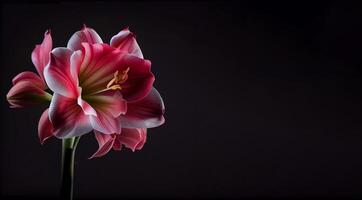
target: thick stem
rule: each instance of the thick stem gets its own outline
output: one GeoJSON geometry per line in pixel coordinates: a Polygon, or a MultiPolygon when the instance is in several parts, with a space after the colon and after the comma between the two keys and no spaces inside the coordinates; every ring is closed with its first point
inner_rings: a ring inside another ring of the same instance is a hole
{"type": "Polygon", "coordinates": [[[74,157],[77,144],[80,138],[81,137],[72,137],[74,138],[70,138],[64,139],[62,141],[62,156],[61,177],[61,185],[60,196],[62,200],[72,200],[73,198],[73,189],[74,169],[74,157]]]}

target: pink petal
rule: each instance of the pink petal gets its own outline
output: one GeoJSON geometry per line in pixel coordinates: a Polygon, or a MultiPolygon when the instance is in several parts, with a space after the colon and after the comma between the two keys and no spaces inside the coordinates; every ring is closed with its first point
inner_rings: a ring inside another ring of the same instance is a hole
{"type": "Polygon", "coordinates": [[[7,94],[7,99],[10,105],[10,107],[15,108],[19,108],[31,106],[43,103],[46,103],[50,101],[51,95],[46,92],[41,88],[39,88],[37,84],[30,81],[24,81],[16,81],[16,83],[10,90],[7,94]]]}
{"type": "Polygon", "coordinates": [[[51,35],[50,30],[47,30],[44,35],[44,37],[43,41],[40,45],[36,45],[36,46],[31,55],[31,58],[34,65],[38,73],[43,80],[44,78],[43,72],[45,67],[49,62],[49,58],[50,60],[49,54],[52,48],[52,39],[51,35]]]}
{"type": "Polygon", "coordinates": [[[77,99],[69,98],[56,93],[54,93],[49,109],[49,116],[54,128],[54,132],[53,135],[59,138],[68,138],[82,135],[87,133],[91,131],[92,127],[90,123],[89,116],[84,114],[83,110],[77,103],[77,99]]]}
{"type": "Polygon", "coordinates": [[[121,129],[121,122],[119,118],[117,118],[113,117],[110,113],[108,113],[101,111],[97,111],[97,116],[90,116],[90,121],[93,128],[94,129],[104,133],[105,134],[111,134],[117,132],[119,132],[121,129]]]}
{"type": "Polygon", "coordinates": [[[78,93],[77,80],[74,80],[70,72],[70,56],[74,52],[68,49],[60,47],[61,48],[55,48],[51,53],[51,57],[49,65],[45,68],[44,73],[46,82],[51,90],[56,93],[60,94],[67,97],[78,98],[78,93]]]}
{"type": "Polygon", "coordinates": [[[146,141],[147,131],[147,129],[131,129],[123,128],[121,133],[117,135],[116,139],[119,143],[124,145],[128,148],[132,149],[132,151],[138,150],[142,148],[146,141]]]}
{"type": "Polygon", "coordinates": [[[163,116],[165,107],[162,99],[160,95],[154,87],[149,94],[143,99],[139,101],[132,103],[128,103],[127,108],[127,113],[121,116],[121,123],[124,128],[151,128],[159,126],[163,124],[165,120],[163,116]]]}
{"type": "Polygon", "coordinates": [[[86,101],[90,103],[94,107],[97,112],[97,116],[92,116],[90,117],[93,128],[105,134],[110,134],[122,131],[121,130],[121,125],[119,116],[126,113],[127,109],[127,103],[122,97],[119,91],[106,91],[93,96],[87,98],[86,101]]]}
{"type": "Polygon", "coordinates": [[[122,51],[130,53],[128,54],[134,54],[132,55],[136,56],[140,58],[143,58],[143,56],[140,48],[135,38],[135,35],[127,28],[125,28],[116,35],[111,38],[110,44],[112,47],[120,49],[122,51]]]}
{"type": "Polygon", "coordinates": [[[73,34],[68,42],[67,47],[68,48],[74,51],[79,50],[83,47],[81,45],[83,42],[91,44],[99,43],[103,43],[102,39],[100,37],[94,29],[84,26],[82,30],[77,32],[73,34]]]}
{"type": "Polygon", "coordinates": [[[111,134],[104,134],[100,132],[96,131],[93,132],[95,132],[95,136],[99,146],[98,150],[88,159],[91,159],[96,157],[100,157],[103,156],[108,153],[111,149],[114,143],[115,139],[115,134],[109,135],[111,134]]]}
{"type": "Polygon", "coordinates": [[[94,110],[94,108],[88,103],[81,98],[81,96],[79,96],[77,100],[78,105],[82,108],[83,111],[86,115],[90,115],[97,116],[96,110],[94,110]]]}
{"type": "Polygon", "coordinates": [[[122,84],[122,94],[125,99],[129,102],[134,102],[144,98],[147,94],[151,91],[153,83],[155,79],[153,74],[151,72],[151,62],[148,60],[141,59],[137,57],[130,55],[125,55],[122,61],[119,65],[119,70],[121,71],[129,67],[128,78],[125,83],[122,84]]]}
{"type": "Polygon", "coordinates": [[[53,136],[53,126],[51,122],[50,121],[48,111],[50,109],[46,109],[41,116],[41,117],[39,121],[38,128],[38,136],[41,144],[43,144],[45,140],[53,136]]]}
{"type": "Polygon", "coordinates": [[[12,81],[13,85],[14,85],[21,81],[26,81],[30,82],[39,88],[45,90],[47,87],[44,81],[38,75],[33,72],[27,71],[20,73],[16,76],[14,77],[12,81]]]}
{"type": "MultiPolygon", "coordinates": [[[[81,107],[86,115],[92,115],[97,116],[96,110],[87,102],[83,100],[81,95],[79,95],[77,99],[77,102],[80,107],[81,105],[81,107]]],[[[80,94],[81,94],[82,88],[79,87],[78,89],[80,94]]]]}
{"type": "Polygon", "coordinates": [[[77,84],[78,85],[79,85],[79,81],[78,77],[80,73],[80,68],[84,58],[84,53],[81,53],[83,52],[79,50],[74,52],[73,53],[70,58],[70,73],[73,79],[77,84]]]}

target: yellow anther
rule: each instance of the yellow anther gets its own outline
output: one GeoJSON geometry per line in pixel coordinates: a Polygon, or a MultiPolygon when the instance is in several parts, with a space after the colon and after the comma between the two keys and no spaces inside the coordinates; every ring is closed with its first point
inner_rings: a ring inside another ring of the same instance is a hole
{"type": "Polygon", "coordinates": [[[128,73],[130,69],[128,66],[128,68],[122,71],[120,75],[118,70],[114,73],[113,77],[109,83],[108,83],[106,88],[108,89],[117,90],[117,89],[121,90],[123,88],[119,85],[121,84],[125,82],[127,82],[126,81],[128,77],[128,73]]]}
{"type": "Polygon", "coordinates": [[[109,87],[109,89],[114,90],[121,90],[122,89],[120,85],[113,85],[109,87]]]}

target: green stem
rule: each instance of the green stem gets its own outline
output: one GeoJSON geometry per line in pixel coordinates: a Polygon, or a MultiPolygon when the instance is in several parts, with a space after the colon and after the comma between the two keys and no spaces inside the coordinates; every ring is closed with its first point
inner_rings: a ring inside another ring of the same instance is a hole
{"type": "Polygon", "coordinates": [[[76,147],[79,141],[80,137],[79,135],[79,137],[67,138],[62,140],[62,156],[61,177],[61,185],[60,196],[62,200],[72,200],[73,198],[73,190],[74,168],[74,158],[76,147]]]}

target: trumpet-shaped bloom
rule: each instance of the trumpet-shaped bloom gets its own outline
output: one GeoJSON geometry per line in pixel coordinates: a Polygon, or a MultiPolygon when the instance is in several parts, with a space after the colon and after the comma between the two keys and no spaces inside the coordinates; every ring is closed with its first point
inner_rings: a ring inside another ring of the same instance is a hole
{"type": "Polygon", "coordinates": [[[45,78],[50,89],[55,93],[49,109],[50,117],[55,129],[54,135],[61,138],[78,136],[87,133],[93,129],[97,130],[105,134],[109,134],[121,131],[121,120],[120,116],[126,114],[127,110],[127,102],[137,101],[142,99],[149,93],[152,88],[154,77],[150,70],[151,62],[126,53],[112,47],[106,44],[97,44],[82,43],[82,49],[74,52],[65,48],[57,48],[52,51],[49,65],[45,68],[45,78]]]}
{"type": "Polygon", "coordinates": [[[153,86],[155,78],[151,71],[151,62],[143,58],[143,55],[133,33],[127,27],[111,38],[110,45],[104,43],[95,30],[85,27],[72,35],[66,47],[59,47],[52,50],[52,43],[50,32],[46,32],[42,44],[36,46],[31,57],[39,75],[32,72],[25,72],[21,73],[13,79],[14,86],[9,92],[7,97],[11,107],[23,107],[37,103],[51,100],[49,108],[45,110],[41,116],[38,127],[38,133],[41,143],[53,136],[60,138],[68,138],[82,135],[94,130],[99,144],[100,148],[92,157],[100,157],[109,151],[108,147],[111,142],[114,150],[120,150],[122,144],[134,150],[142,147],[145,141],[147,129],[158,126],[164,123],[164,106],[161,96],[153,86]],[[54,94],[52,95],[44,91],[49,88],[54,94]]]}
{"type": "Polygon", "coordinates": [[[54,130],[53,135],[60,138],[65,138],[83,135],[93,130],[103,134],[121,133],[122,128],[150,128],[162,124],[164,120],[163,116],[164,108],[162,99],[157,91],[153,88],[154,76],[151,71],[151,62],[144,59],[141,51],[133,35],[128,28],[123,30],[111,39],[111,45],[104,44],[96,32],[92,29],[85,27],[80,31],[76,32],[70,39],[66,48],[56,48],[50,54],[50,61],[44,72],[47,84],[54,94],[49,110],[49,114],[54,130]]]}

